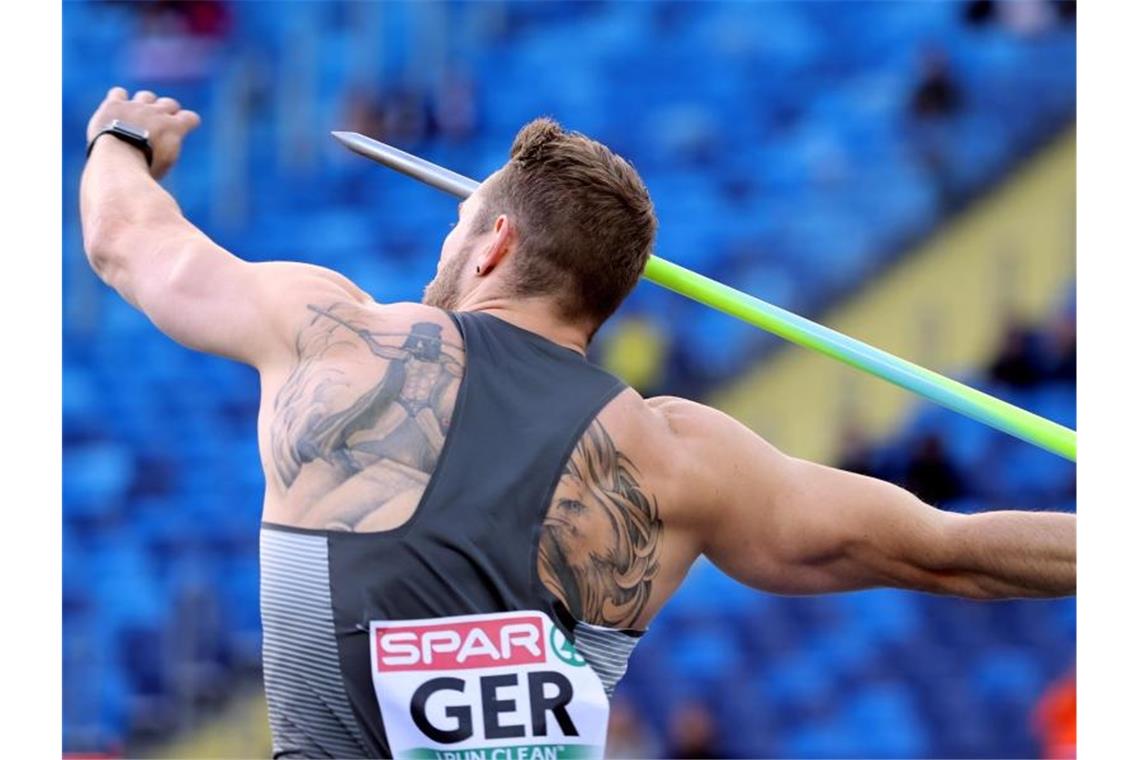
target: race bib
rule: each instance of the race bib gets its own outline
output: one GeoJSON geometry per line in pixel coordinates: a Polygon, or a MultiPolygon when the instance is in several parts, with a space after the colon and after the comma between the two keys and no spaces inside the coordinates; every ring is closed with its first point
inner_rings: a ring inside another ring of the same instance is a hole
{"type": "Polygon", "coordinates": [[[424,760],[567,760],[603,757],[609,704],[600,679],[551,620],[542,612],[526,611],[406,621],[371,621],[370,632],[372,678],[393,758],[424,760]]]}

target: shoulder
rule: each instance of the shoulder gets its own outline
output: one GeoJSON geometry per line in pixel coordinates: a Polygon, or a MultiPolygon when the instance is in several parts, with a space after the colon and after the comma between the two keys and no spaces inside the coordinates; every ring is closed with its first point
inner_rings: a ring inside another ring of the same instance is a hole
{"type": "Polygon", "coordinates": [[[304,262],[284,261],[246,262],[235,259],[235,264],[245,272],[262,299],[269,303],[288,308],[299,300],[303,301],[337,299],[359,304],[370,304],[375,303],[370,295],[349,278],[337,271],[321,266],[304,262]]]}
{"type": "Polygon", "coordinates": [[[702,410],[710,409],[709,407],[689,399],[673,396],[655,396],[643,400],[646,406],[665,420],[671,420],[675,419],[682,420],[702,414],[702,410]]]}
{"type": "Polygon", "coordinates": [[[715,454],[721,413],[710,407],[692,400],[673,396],[660,396],[646,399],[645,406],[657,425],[663,432],[663,455],[668,459],[670,472],[675,473],[679,492],[684,495],[693,490],[700,490],[707,474],[706,460],[715,454]]]}
{"type": "Polygon", "coordinates": [[[452,335],[458,331],[446,312],[437,308],[406,302],[387,304],[353,298],[349,293],[329,292],[307,300],[305,305],[307,312],[304,328],[337,329],[341,328],[360,333],[370,333],[390,335],[402,332],[414,332],[417,325],[430,324],[437,325],[442,333],[452,335]]]}
{"type": "Polygon", "coordinates": [[[599,417],[603,423],[612,424],[621,431],[620,437],[626,439],[633,450],[645,457],[661,461],[663,466],[673,473],[693,460],[693,447],[703,439],[715,437],[717,429],[724,424],[721,418],[732,420],[715,409],[685,398],[669,396],[644,398],[634,390],[627,387],[599,417]]]}
{"type": "Polygon", "coordinates": [[[725,413],[710,406],[688,399],[672,396],[659,396],[643,400],[646,406],[668,429],[677,442],[691,446],[696,445],[706,438],[714,439],[736,427],[744,428],[741,424],[725,413]]]}
{"type": "Polygon", "coordinates": [[[643,398],[635,389],[626,388],[596,418],[591,428],[605,433],[618,451],[636,467],[646,487],[660,496],[663,517],[670,521],[682,517],[687,510],[688,495],[700,480],[700,456],[695,454],[692,446],[693,430],[700,425],[706,407],[690,400],[674,397],[643,398]]]}
{"type": "Polygon", "coordinates": [[[370,354],[382,358],[390,358],[392,352],[411,347],[428,350],[428,354],[442,353],[461,363],[465,352],[461,335],[445,311],[415,303],[382,304],[371,300],[364,301],[334,290],[329,292],[313,293],[300,304],[303,314],[292,326],[289,337],[291,350],[282,360],[259,367],[263,378],[282,378],[299,365],[317,362],[356,362],[370,354]]]}
{"type": "MultiPolygon", "coordinates": [[[[789,458],[749,427],[719,409],[686,399],[673,397],[659,397],[646,400],[647,406],[660,416],[662,423],[668,430],[673,470],[677,473],[684,500],[699,505],[700,510],[731,498],[740,483],[748,482],[767,490],[771,485],[780,481],[780,476],[787,468],[789,458]]],[[[760,499],[761,493],[752,493],[751,497],[760,499]]]]}
{"type": "Polygon", "coordinates": [[[633,387],[626,387],[602,411],[595,420],[595,424],[605,426],[619,443],[623,444],[632,451],[636,451],[644,457],[656,454],[659,449],[667,446],[666,438],[672,435],[668,420],[668,414],[658,407],[660,399],[656,398],[645,399],[633,387]]]}

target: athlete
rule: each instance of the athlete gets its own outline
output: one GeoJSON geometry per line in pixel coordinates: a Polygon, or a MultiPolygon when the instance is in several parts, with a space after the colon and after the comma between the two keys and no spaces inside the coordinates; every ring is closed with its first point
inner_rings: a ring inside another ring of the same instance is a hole
{"type": "Polygon", "coordinates": [[[343,276],[321,267],[289,262],[247,263],[221,248],[183,217],[175,200],[158,185],[200,117],[171,98],[113,88],[91,118],[80,199],[85,250],[96,273],[171,338],[188,347],[248,363],[260,374],[259,448],[266,481],[260,542],[264,674],[275,757],[545,758],[597,757],[604,747],[609,698],[639,637],[701,553],[743,584],[777,594],[817,594],[884,586],[980,599],[1065,596],[1075,594],[1075,517],[1067,513],[1001,511],[964,515],[940,511],[892,484],[786,456],[736,420],[697,402],[667,397],[646,399],[585,359],[586,345],[637,283],[653,246],[657,222],[646,188],[632,166],[598,142],[541,118],[520,129],[506,163],[461,204],[421,303],[380,304],[343,276]]]}

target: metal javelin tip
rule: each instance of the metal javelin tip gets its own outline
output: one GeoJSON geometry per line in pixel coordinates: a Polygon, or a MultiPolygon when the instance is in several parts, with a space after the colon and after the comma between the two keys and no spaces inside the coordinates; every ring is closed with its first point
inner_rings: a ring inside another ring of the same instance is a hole
{"type": "Polygon", "coordinates": [[[343,131],[332,131],[331,135],[351,151],[396,170],[438,189],[461,198],[466,198],[474,192],[480,184],[476,181],[391,146],[358,133],[343,131]]]}

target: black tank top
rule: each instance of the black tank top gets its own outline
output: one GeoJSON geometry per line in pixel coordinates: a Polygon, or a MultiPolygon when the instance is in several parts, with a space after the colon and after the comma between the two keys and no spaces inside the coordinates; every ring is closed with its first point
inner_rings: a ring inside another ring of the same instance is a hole
{"type": "Polygon", "coordinates": [[[634,634],[578,623],[548,591],[536,573],[541,525],[559,478],[577,442],[599,411],[627,386],[574,351],[485,313],[449,313],[463,340],[467,360],[451,422],[436,468],[413,515],[401,527],[377,534],[308,530],[263,523],[261,556],[264,676],[276,757],[445,757],[444,752],[461,752],[453,757],[600,757],[608,698],[637,639],[634,634]]]}

